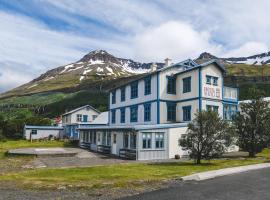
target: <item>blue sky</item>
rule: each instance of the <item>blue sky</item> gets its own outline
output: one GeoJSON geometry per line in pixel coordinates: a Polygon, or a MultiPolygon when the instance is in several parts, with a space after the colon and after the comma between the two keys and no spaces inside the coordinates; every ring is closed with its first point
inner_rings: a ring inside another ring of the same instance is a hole
{"type": "Polygon", "coordinates": [[[0,93],[27,82],[50,69],[79,60],[84,54],[96,49],[104,49],[116,56],[145,62],[154,61],[163,61],[165,57],[170,57],[176,62],[188,58],[196,58],[201,52],[207,51],[221,57],[246,56],[269,51],[270,43],[270,28],[269,17],[270,1],[266,0],[255,1],[251,0],[169,0],[129,0],[16,0],[0,0],[0,93]]]}

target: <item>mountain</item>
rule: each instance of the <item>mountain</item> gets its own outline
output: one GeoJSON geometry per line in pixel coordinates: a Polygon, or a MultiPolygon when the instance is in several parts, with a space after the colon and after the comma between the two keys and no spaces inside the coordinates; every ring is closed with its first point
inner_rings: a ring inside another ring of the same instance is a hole
{"type": "Polygon", "coordinates": [[[266,65],[270,64],[270,51],[268,52],[251,56],[245,57],[235,57],[223,58],[219,58],[207,52],[202,53],[197,59],[198,60],[218,59],[222,62],[228,64],[238,64],[255,65],[266,65]]]}
{"type": "MultiPolygon", "coordinates": [[[[54,69],[48,71],[30,82],[12,90],[0,95],[0,98],[5,98],[13,96],[17,96],[26,95],[44,92],[55,91],[75,91],[79,88],[88,86],[90,85],[96,87],[96,88],[103,83],[109,82],[113,82],[115,79],[131,77],[148,72],[152,63],[144,63],[136,62],[130,59],[118,58],[110,54],[104,50],[96,50],[89,53],[82,58],[76,62],[66,65],[58,67],[54,69]]],[[[163,66],[163,63],[157,63],[158,67],[159,68],[163,66]]]]}

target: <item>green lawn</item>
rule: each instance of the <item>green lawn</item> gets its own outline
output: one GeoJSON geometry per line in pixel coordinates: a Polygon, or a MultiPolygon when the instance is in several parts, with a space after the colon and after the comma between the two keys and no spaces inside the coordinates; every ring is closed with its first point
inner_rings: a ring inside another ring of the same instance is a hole
{"type": "Polygon", "coordinates": [[[50,188],[54,189],[61,186],[81,188],[89,189],[92,188],[101,188],[106,187],[110,188],[127,187],[139,187],[144,185],[174,178],[179,178],[183,176],[199,172],[237,166],[260,163],[267,162],[267,159],[259,158],[255,158],[253,159],[243,159],[221,160],[214,160],[209,163],[204,163],[200,165],[196,165],[191,162],[160,163],[152,164],[139,163],[133,164],[118,164],[116,165],[80,168],[52,169],[40,169],[6,174],[0,178],[4,181],[13,181],[18,184],[27,188],[50,188]]]}
{"type": "MultiPolygon", "coordinates": [[[[42,188],[45,189],[55,189],[62,186],[74,188],[94,189],[107,188],[123,188],[134,187],[138,188],[148,184],[159,183],[163,180],[167,180],[177,178],[199,172],[237,166],[261,163],[270,162],[270,149],[265,149],[262,153],[258,154],[258,158],[252,158],[220,159],[209,162],[204,161],[202,165],[195,165],[192,161],[186,162],[154,163],[141,163],[117,164],[106,166],[100,166],[79,168],[45,169],[33,169],[21,170],[20,165],[30,163],[32,158],[26,157],[13,157],[3,156],[0,160],[0,168],[10,168],[0,172],[0,183],[11,182],[19,187],[24,187],[34,189],[42,188]],[[15,167],[10,165],[11,163],[19,165],[15,167]]],[[[15,141],[0,142],[0,152],[4,152],[11,148],[30,147],[44,147],[67,146],[71,144],[60,141],[36,142],[33,143],[23,140],[15,141]]]]}

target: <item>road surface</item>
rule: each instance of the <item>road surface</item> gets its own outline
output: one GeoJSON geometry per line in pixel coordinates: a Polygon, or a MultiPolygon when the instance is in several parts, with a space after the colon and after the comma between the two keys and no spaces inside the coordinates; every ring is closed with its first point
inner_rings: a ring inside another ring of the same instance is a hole
{"type": "Polygon", "coordinates": [[[122,200],[171,200],[169,199],[178,200],[242,200],[270,200],[270,168],[265,168],[267,169],[256,170],[217,178],[199,182],[193,181],[187,182],[183,182],[173,185],[168,188],[139,195],[125,198],[122,200]]]}

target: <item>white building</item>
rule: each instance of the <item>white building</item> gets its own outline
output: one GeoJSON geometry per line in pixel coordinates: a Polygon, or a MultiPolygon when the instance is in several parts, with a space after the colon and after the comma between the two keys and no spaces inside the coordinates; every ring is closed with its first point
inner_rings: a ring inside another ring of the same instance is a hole
{"type": "Polygon", "coordinates": [[[97,118],[97,116],[101,113],[90,105],[86,105],[70,111],[62,115],[62,125],[64,128],[64,135],[69,138],[72,139],[77,140],[79,137],[77,129],[81,124],[86,124],[90,123],[97,118]]]}
{"type": "Polygon", "coordinates": [[[187,127],[187,123],[193,119],[196,112],[202,110],[211,109],[218,112],[221,117],[230,120],[232,115],[237,111],[238,97],[238,89],[223,86],[223,77],[225,73],[225,68],[215,60],[210,61],[202,64],[198,64],[191,59],[170,66],[167,59],[164,69],[156,70],[154,65],[152,72],[136,80],[121,86],[110,91],[109,120],[107,125],[99,126],[80,127],[81,136],[90,135],[80,138],[80,143],[89,142],[89,138],[93,138],[92,142],[96,143],[94,150],[110,153],[140,160],[173,158],[177,153],[181,156],[185,155],[178,143],[181,135],[186,134],[187,127]]]}
{"type": "Polygon", "coordinates": [[[58,126],[35,126],[25,125],[24,130],[23,137],[28,140],[45,139],[43,138],[54,139],[58,139],[63,137],[63,128],[58,126]]]}

